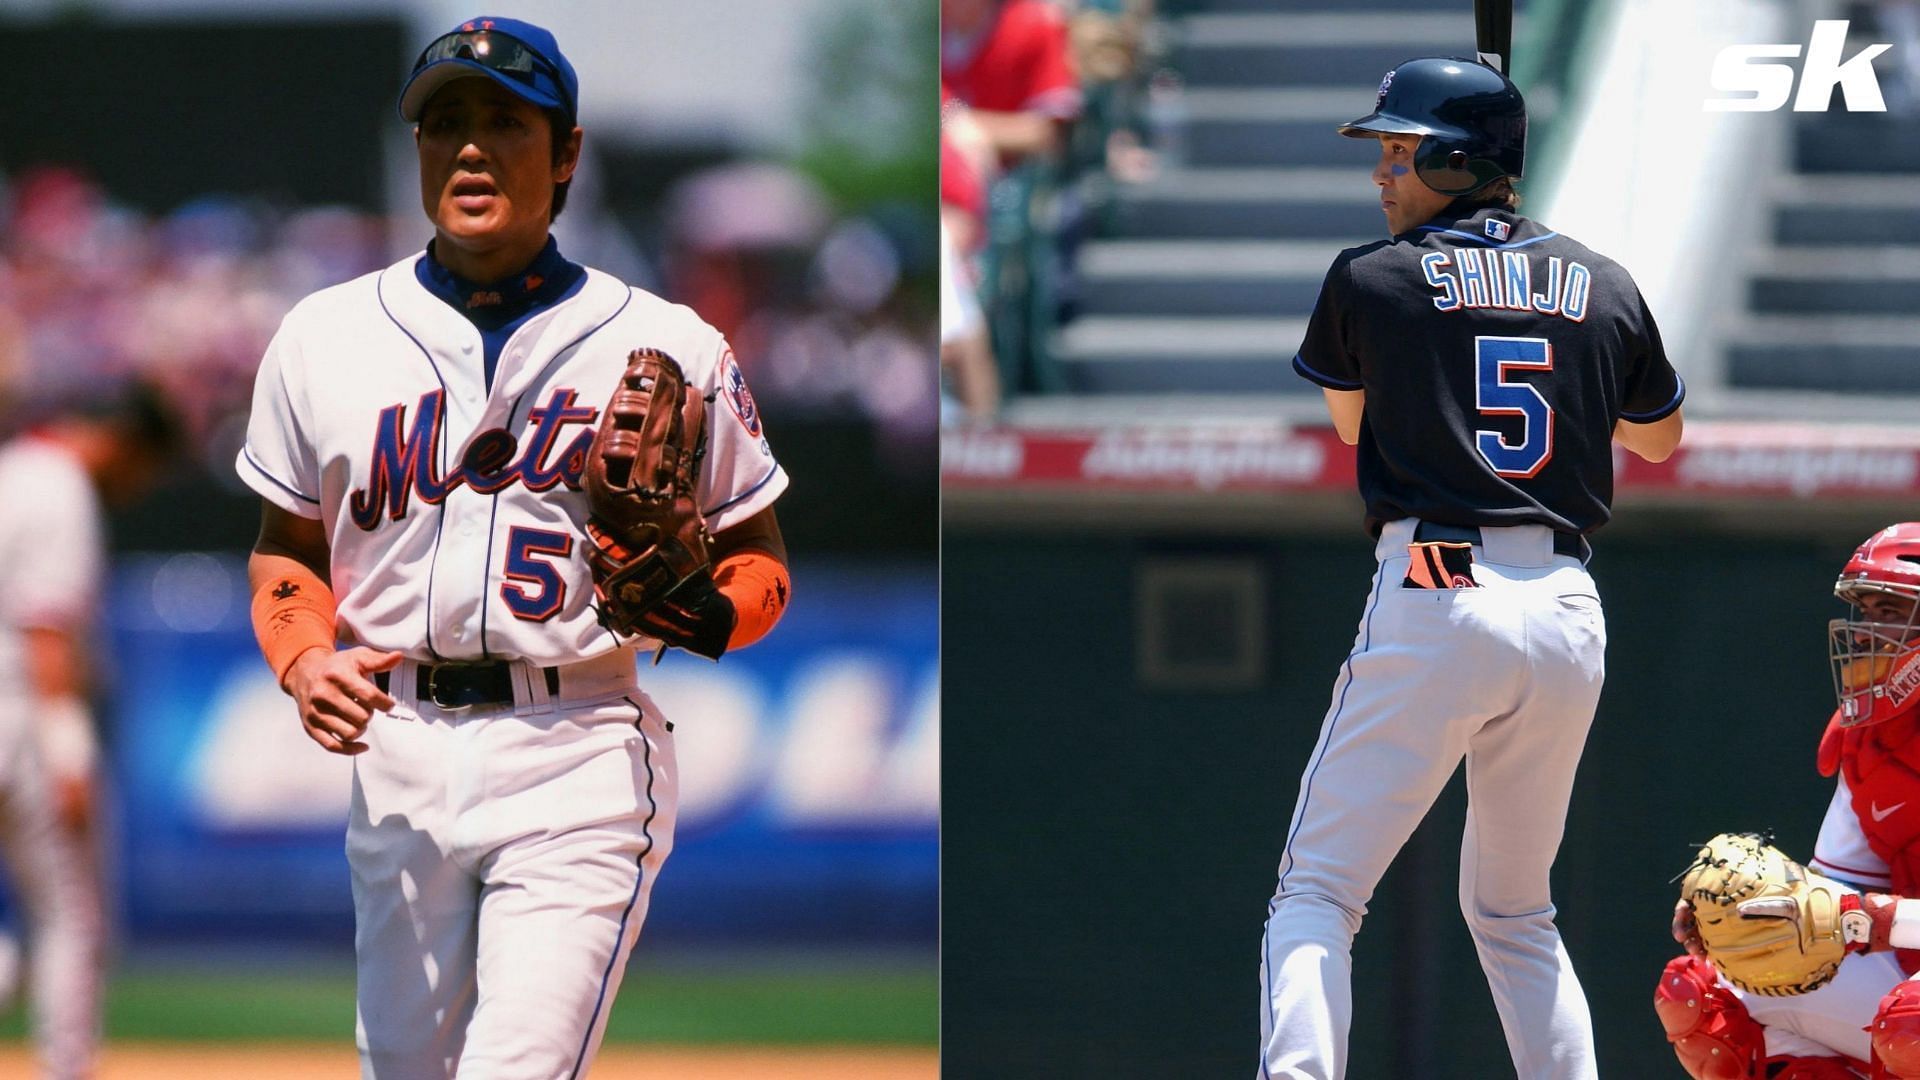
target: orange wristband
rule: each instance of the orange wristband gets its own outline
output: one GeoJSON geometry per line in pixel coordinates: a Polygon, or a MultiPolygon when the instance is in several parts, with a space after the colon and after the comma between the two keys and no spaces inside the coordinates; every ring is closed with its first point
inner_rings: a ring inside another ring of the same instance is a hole
{"type": "Polygon", "coordinates": [[[330,588],[310,570],[299,568],[269,581],[254,593],[251,612],[257,640],[276,680],[284,686],[286,674],[298,657],[310,648],[334,649],[336,603],[330,588]]]}
{"type": "Polygon", "coordinates": [[[733,603],[736,614],[735,625],[726,645],[730,651],[757,642],[768,633],[778,621],[786,608],[790,594],[790,579],[786,567],[772,555],[756,549],[745,549],[724,557],[715,567],[714,578],[719,591],[733,603]]]}

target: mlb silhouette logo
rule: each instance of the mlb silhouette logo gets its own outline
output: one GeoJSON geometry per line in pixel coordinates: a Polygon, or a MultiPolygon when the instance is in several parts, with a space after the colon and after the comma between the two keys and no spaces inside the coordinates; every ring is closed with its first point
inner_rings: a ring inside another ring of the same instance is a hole
{"type": "Polygon", "coordinates": [[[1509,238],[1511,227],[1509,223],[1497,220],[1489,220],[1485,222],[1485,234],[1494,240],[1504,242],[1509,238]]]}

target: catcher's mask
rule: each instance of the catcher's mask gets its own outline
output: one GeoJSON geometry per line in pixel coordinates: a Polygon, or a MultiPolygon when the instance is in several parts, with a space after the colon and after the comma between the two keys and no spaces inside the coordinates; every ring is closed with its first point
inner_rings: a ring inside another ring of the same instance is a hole
{"type": "Polygon", "coordinates": [[[1840,727],[1866,726],[1892,720],[1920,704],[1920,610],[1920,523],[1901,523],[1878,532],[1857,549],[1835,583],[1835,595],[1850,605],[1848,617],[1829,622],[1830,655],[1839,707],[1840,727]]]}

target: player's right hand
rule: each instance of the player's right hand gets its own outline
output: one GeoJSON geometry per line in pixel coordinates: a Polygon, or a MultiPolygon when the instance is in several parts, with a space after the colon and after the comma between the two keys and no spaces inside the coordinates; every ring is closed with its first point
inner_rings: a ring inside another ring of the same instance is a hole
{"type": "Polygon", "coordinates": [[[393,709],[394,699],[370,680],[373,673],[391,670],[404,660],[404,654],[357,647],[339,651],[311,649],[301,655],[287,672],[286,689],[296,702],[303,726],[311,739],[330,752],[354,756],[369,748],[359,740],[375,712],[393,709]]]}
{"type": "Polygon", "coordinates": [[[1692,904],[1684,899],[1675,904],[1671,926],[1671,932],[1676,942],[1682,945],[1691,956],[1706,960],[1707,955],[1703,941],[1699,935],[1692,904]]]}

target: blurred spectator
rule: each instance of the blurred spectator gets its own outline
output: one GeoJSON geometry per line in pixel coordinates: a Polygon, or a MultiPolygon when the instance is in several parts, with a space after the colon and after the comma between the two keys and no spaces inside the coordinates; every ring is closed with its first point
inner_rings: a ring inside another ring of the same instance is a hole
{"type": "Polygon", "coordinates": [[[973,260],[1002,393],[1045,392],[1064,389],[1064,376],[1050,358],[1054,330],[1078,309],[1077,251],[1082,243],[1103,227],[1116,183],[1144,183],[1159,172],[1159,150],[1173,142],[1154,117],[1177,103],[1178,80],[1165,84],[1173,93],[1150,94],[1142,76],[1154,51],[1153,0],[942,0],[942,155],[948,174],[942,178],[942,218],[962,255],[973,260]],[[972,209],[970,179],[986,189],[978,215],[972,209]]]}
{"type": "Polygon", "coordinates": [[[781,164],[727,164],[684,178],[666,198],[666,296],[694,307],[730,339],[758,395],[783,416],[865,416],[877,424],[884,440],[899,450],[917,446],[924,452],[891,457],[884,464],[910,475],[936,447],[938,412],[936,380],[929,376],[930,320],[909,310],[900,245],[873,221],[855,216],[835,221],[824,196],[807,177],[781,164]]]}
{"type": "Polygon", "coordinates": [[[964,419],[978,423],[992,421],[1000,402],[998,376],[981,308],[974,294],[975,287],[943,222],[942,235],[941,346],[940,353],[942,380],[942,422],[951,423],[964,419]]]}
{"type": "Polygon", "coordinates": [[[181,412],[191,442],[205,447],[234,416],[244,417],[259,356],[283,313],[304,292],[382,266],[383,222],[340,208],[314,208],[282,217],[263,205],[216,195],[196,199],[162,218],[150,219],[112,204],[94,182],[74,169],[38,167],[10,184],[0,254],[0,401],[70,397],[136,375],[158,386],[181,412]]]}
{"type": "Polygon", "coordinates": [[[667,195],[666,211],[669,246],[666,265],[667,297],[692,307],[732,342],[753,385],[764,384],[757,369],[765,347],[742,328],[751,315],[794,300],[800,294],[807,257],[824,235],[831,218],[824,198],[806,177],[780,164],[755,163],[718,166],[681,179],[667,195]]]}
{"type": "Polygon", "coordinates": [[[942,125],[940,140],[941,159],[940,204],[942,227],[962,253],[973,251],[984,238],[985,222],[985,178],[977,169],[978,155],[970,156],[962,147],[971,136],[971,119],[963,108],[949,111],[942,125]]]}
{"type": "Polygon", "coordinates": [[[1053,155],[1064,145],[1064,127],[1081,113],[1082,95],[1069,42],[1067,25],[1058,8],[1042,0],[942,0],[941,82],[944,88],[965,105],[1001,163],[1011,165],[1032,157],[1053,155]]]}
{"type": "Polygon", "coordinates": [[[1143,182],[1158,174],[1157,154],[1170,152],[1176,121],[1167,112],[1184,107],[1177,100],[1181,90],[1178,75],[1166,68],[1155,72],[1150,82],[1144,80],[1153,5],[1152,0],[1088,0],[1072,15],[1070,37],[1085,96],[1084,114],[1092,122],[1080,125],[1074,156],[1088,164],[1101,163],[1116,180],[1127,183],[1143,182]]]}

